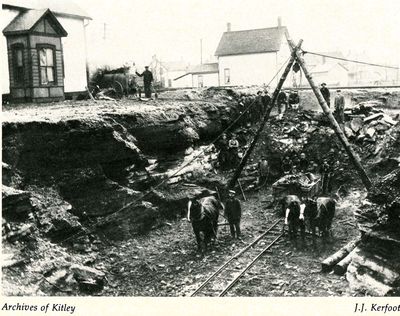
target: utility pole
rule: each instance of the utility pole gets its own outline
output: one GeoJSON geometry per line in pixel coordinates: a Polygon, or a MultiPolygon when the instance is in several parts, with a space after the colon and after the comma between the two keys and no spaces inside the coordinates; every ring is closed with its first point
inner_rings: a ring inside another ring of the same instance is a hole
{"type": "Polygon", "coordinates": [[[107,24],[105,23],[103,23],[103,38],[105,41],[106,37],[106,30],[107,24]]]}
{"type": "Polygon", "coordinates": [[[307,69],[303,58],[297,47],[295,47],[293,42],[289,40],[289,46],[292,52],[295,56],[297,62],[303,70],[304,74],[308,81],[314,93],[315,94],[322,109],[330,121],[332,127],[341,142],[347,153],[351,161],[359,174],[364,185],[368,189],[372,186],[371,182],[362,166],[360,161],[356,154],[351,147],[347,139],[339,125],[333,115],[331,111],[318,88],[315,84],[313,79],[307,69]]]}
{"type": "Polygon", "coordinates": [[[200,39],[200,64],[202,65],[203,64],[202,51],[202,39],[200,39]]]}
{"type": "MultiPolygon", "coordinates": [[[[290,59],[283,73],[273,94],[269,105],[258,129],[252,142],[243,157],[238,167],[235,171],[232,177],[228,183],[228,189],[232,189],[235,185],[254,148],[259,139],[261,135],[262,130],[264,129],[265,125],[268,120],[273,107],[278,97],[278,95],[290,71],[295,60],[295,52],[293,51],[290,59]]],[[[296,50],[300,48],[302,43],[301,39],[296,47],[296,50]]]]}

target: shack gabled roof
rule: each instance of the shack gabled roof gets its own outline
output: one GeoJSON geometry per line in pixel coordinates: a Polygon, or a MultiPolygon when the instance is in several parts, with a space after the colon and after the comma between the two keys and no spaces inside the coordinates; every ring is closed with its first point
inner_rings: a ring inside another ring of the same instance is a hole
{"type": "Polygon", "coordinates": [[[48,19],[50,22],[50,27],[54,30],[56,35],[64,37],[68,35],[68,34],[51,11],[48,9],[41,10],[29,10],[22,12],[15,17],[3,30],[3,35],[12,35],[19,34],[30,33],[35,31],[35,27],[44,19],[48,19]]]}
{"type": "Polygon", "coordinates": [[[2,8],[5,9],[23,10],[32,9],[40,10],[43,9],[50,9],[55,15],[60,16],[65,16],[83,19],[91,19],[87,12],[86,12],[78,5],[72,0],[2,0],[2,8]]]}
{"type": "Polygon", "coordinates": [[[280,50],[282,42],[287,36],[288,32],[286,26],[282,26],[278,27],[237,31],[232,31],[224,32],[222,36],[215,54],[217,56],[237,55],[272,52],[276,52],[280,50]]]}

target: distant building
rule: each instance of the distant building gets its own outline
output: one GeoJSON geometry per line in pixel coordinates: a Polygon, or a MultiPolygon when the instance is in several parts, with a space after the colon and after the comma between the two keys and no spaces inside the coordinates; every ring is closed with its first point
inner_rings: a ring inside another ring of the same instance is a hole
{"type": "MultiPolygon", "coordinates": [[[[369,65],[354,63],[349,64],[349,85],[354,86],[387,85],[395,85],[400,84],[399,69],[380,67],[369,65]]],[[[360,53],[358,54],[350,54],[349,57],[350,59],[357,60],[365,62],[372,62],[369,57],[366,53],[360,53]]],[[[386,65],[382,61],[377,63],[379,64],[386,65]]]]}
{"type": "MultiPolygon", "coordinates": [[[[282,65],[287,60],[290,55],[290,51],[287,42],[289,36],[287,28],[281,25],[280,19],[278,19],[278,26],[269,28],[235,31],[231,31],[230,23],[228,23],[227,30],[222,36],[215,54],[218,58],[219,70],[219,86],[225,86],[250,85],[259,85],[268,84],[282,65]]],[[[279,79],[279,75],[274,81],[275,85],[279,79]]]]}
{"type": "Polygon", "coordinates": [[[323,64],[312,67],[309,71],[313,78],[317,84],[325,83],[329,86],[347,86],[349,81],[348,69],[340,63],[326,63],[328,64],[323,64]]]}
{"type": "Polygon", "coordinates": [[[1,19],[3,34],[1,43],[4,54],[1,59],[2,74],[1,81],[2,94],[10,95],[12,101],[49,101],[56,99],[64,98],[65,93],[77,93],[84,92],[87,81],[85,26],[90,19],[89,15],[71,1],[63,0],[4,0],[2,4],[1,19]]]}
{"type": "Polygon", "coordinates": [[[183,61],[184,60],[178,61],[173,61],[167,62],[161,61],[154,55],[150,64],[150,68],[152,71],[156,84],[162,87],[167,88],[172,88],[185,87],[178,84],[182,83],[174,81],[174,79],[181,76],[186,74],[189,69],[189,64],[183,61]]]}
{"type": "Polygon", "coordinates": [[[185,74],[175,78],[174,81],[177,86],[184,87],[202,87],[219,86],[219,74],[218,63],[206,63],[204,64],[198,65],[190,67],[189,71],[185,74]]]}
{"type": "MultiPolygon", "coordinates": [[[[324,82],[329,86],[347,86],[349,82],[349,78],[348,63],[339,59],[335,59],[326,57],[327,56],[332,56],[332,57],[344,59],[345,57],[342,52],[336,51],[332,52],[320,52],[321,55],[307,54],[304,55],[304,58],[307,68],[315,81],[318,85],[324,82]],[[320,56],[325,54],[326,56],[320,56]]],[[[301,84],[303,86],[308,86],[308,82],[304,79],[301,84]]]]}

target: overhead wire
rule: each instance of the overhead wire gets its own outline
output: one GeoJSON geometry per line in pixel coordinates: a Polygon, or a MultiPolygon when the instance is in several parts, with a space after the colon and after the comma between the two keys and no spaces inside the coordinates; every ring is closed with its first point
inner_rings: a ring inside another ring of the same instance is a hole
{"type": "Polygon", "coordinates": [[[354,63],[362,64],[372,66],[385,68],[396,69],[400,69],[399,67],[383,65],[379,64],[372,63],[361,61],[344,58],[334,56],[318,53],[303,50],[304,55],[305,54],[308,54],[320,56],[328,58],[333,59],[351,62],[354,63]]]}

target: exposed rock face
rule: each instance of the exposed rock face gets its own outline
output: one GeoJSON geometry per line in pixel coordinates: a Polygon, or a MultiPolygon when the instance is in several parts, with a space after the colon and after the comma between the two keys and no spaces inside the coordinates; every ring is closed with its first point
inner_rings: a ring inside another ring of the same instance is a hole
{"type": "MultiPolygon", "coordinates": [[[[230,96],[223,99],[194,101],[178,105],[173,102],[166,102],[162,108],[146,105],[144,110],[131,108],[141,106],[133,103],[118,107],[97,105],[97,108],[92,107],[66,110],[58,107],[38,115],[39,110],[25,117],[11,116],[3,123],[3,183],[15,187],[7,189],[3,192],[3,200],[6,206],[6,212],[28,212],[30,197],[33,196],[39,209],[35,213],[37,224],[43,233],[53,239],[61,239],[82,229],[81,223],[91,225],[98,219],[106,229],[106,235],[116,238],[125,238],[132,234],[144,232],[159,223],[159,218],[169,214],[160,214],[159,209],[148,202],[140,202],[141,190],[147,189],[168,175],[165,171],[151,170],[148,159],[162,157],[172,152],[178,157],[179,153],[184,157],[184,151],[196,143],[215,137],[230,121],[236,114],[236,103],[230,96]],[[102,218],[122,209],[124,210],[104,222],[102,218]],[[14,191],[23,187],[26,192],[14,191]]],[[[196,168],[203,168],[202,163],[196,168]]]]}
{"type": "Polygon", "coordinates": [[[354,290],[365,292],[370,295],[399,295],[400,291],[400,194],[400,167],[393,171],[375,183],[368,195],[368,199],[356,215],[358,219],[360,229],[363,235],[363,242],[358,248],[354,255],[351,263],[348,268],[346,276],[350,283],[350,287],[354,290]]]}
{"type": "Polygon", "coordinates": [[[31,200],[31,194],[26,191],[16,189],[3,185],[2,188],[2,211],[3,216],[7,217],[16,218],[23,218],[21,219],[27,218],[28,214],[33,211],[34,207],[31,200]]]}

